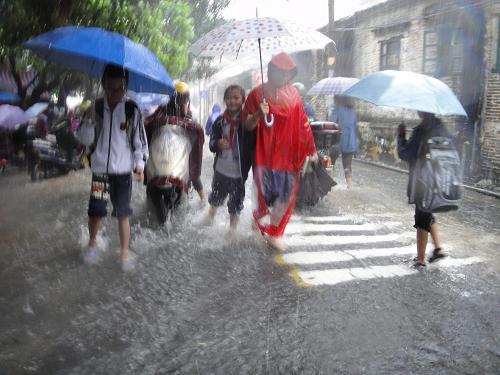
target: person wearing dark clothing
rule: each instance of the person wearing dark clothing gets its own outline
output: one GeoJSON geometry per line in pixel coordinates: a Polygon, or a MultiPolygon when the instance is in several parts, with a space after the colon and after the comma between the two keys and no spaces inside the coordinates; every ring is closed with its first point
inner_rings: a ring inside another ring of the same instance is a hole
{"type": "Polygon", "coordinates": [[[206,222],[211,224],[215,216],[216,208],[222,205],[228,196],[228,211],[230,215],[230,229],[226,237],[230,238],[234,236],[238,221],[239,213],[243,208],[243,202],[245,195],[245,182],[252,164],[255,145],[255,132],[245,130],[241,123],[240,115],[245,97],[244,89],[237,85],[230,85],[224,93],[224,100],[227,108],[223,115],[218,117],[213,126],[209,144],[210,150],[215,153],[214,166],[214,174],[212,182],[212,191],[208,199],[210,206],[206,222]]]}
{"type": "Polygon", "coordinates": [[[205,127],[205,134],[209,137],[212,133],[213,125],[219,116],[221,116],[221,107],[217,102],[213,107],[210,115],[207,120],[205,127]]]}
{"type": "MultiPolygon", "coordinates": [[[[407,193],[410,204],[415,203],[411,201],[410,190],[414,178],[416,161],[420,158],[425,157],[422,153],[422,143],[427,141],[428,137],[439,135],[451,138],[443,123],[432,114],[424,112],[418,112],[423,121],[413,129],[413,133],[409,140],[406,139],[406,128],[404,124],[399,125],[397,134],[398,140],[397,150],[399,158],[409,163],[409,179],[407,189],[407,193]]],[[[415,259],[415,267],[425,267],[425,256],[428,239],[428,234],[430,233],[435,246],[432,256],[428,259],[430,263],[446,256],[441,247],[438,228],[435,217],[432,213],[422,211],[417,207],[415,207],[414,226],[417,231],[416,237],[417,241],[417,256],[415,259]]]]}

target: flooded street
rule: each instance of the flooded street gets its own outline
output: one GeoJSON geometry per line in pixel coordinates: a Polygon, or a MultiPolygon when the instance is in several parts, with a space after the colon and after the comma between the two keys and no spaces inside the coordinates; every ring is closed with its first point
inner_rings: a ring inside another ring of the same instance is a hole
{"type": "MultiPolygon", "coordinates": [[[[214,228],[201,227],[198,223],[207,209],[200,210],[196,193],[190,196],[183,227],[156,228],[150,222],[145,203],[145,188],[137,183],[133,186],[132,250],[139,255],[139,266],[131,273],[121,273],[118,261],[118,238],[116,220],[105,219],[103,235],[98,239],[107,252],[104,261],[96,267],[83,266],[80,256],[88,241],[86,214],[90,177],[88,169],[32,184],[26,175],[11,171],[0,177],[1,203],[0,314],[0,374],[371,374],[375,373],[406,374],[496,374],[500,366],[500,263],[498,259],[500,200],[468,191],[461,211],[438,216],[444,246],[451,256],[421,272],[409,268],[415,249],[412,208],[405,203],[405,175],[358,163],[354,164],[354,190],[346,190],[344,180],[314,209],[296,212],[286,233],[289,250],[282,256],[271,251],[258,240],[250,229],[251,194],[247,194],[237,244],[229,244],[223,239],[229,223],[226,208],[219,210],[214,228]]],[[[205,159],[203,180],[206,192],[210,192],[211,157],[205,159]]]]}

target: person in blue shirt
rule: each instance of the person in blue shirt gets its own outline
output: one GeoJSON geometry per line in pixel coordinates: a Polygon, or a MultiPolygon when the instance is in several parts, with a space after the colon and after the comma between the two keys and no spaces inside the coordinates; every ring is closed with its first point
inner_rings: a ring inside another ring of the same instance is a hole
{"type": "Polygon", "coordinates": [[[220,104],[216,103],[213,106],[212,111],[206,122],[205,127],[205,134],[209,136],[212,134],[213,123],[214,124],[218,117],[222,115],[221,108],[220,104]]]}
{"type": "Polygon", "coordinates": [[[332,164],[335,165],[336,160],[341,153],[342,157],[342,162],[348,190],[352,188],[352,160],[354,155],[358,153],[358,141],[357,118],[356,114],[348,98],[340,96],[335,96],[335,107],[332,113],[329,120],[335,122],[341,130],[340,143],[330,149],[330,155],[332,160],[332,164]]]}

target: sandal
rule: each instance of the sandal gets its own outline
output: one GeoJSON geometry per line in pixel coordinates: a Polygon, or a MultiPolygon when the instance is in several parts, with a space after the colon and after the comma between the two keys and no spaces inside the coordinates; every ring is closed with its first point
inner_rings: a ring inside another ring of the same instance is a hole
{"type": "Polygon", "coordinates": [[[415,261],[412,267],[416,269],[422,269],[426,267],[426,263],[424,262],[415,261]]]}
{"type": "Polygon", "coordinates": [[[431,263],[440,259],[443,258],[447,257],[447,253],[446,255],[441,248],[435,248],[433,252],[432,256],[430,256],[428,260],[430,264],[431,263]]]}

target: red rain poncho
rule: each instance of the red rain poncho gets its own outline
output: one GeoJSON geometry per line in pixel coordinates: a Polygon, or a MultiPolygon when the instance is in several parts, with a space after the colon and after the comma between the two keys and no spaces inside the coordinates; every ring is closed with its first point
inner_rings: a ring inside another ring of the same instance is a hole
{"type": "MultiPolygon", "coordinates": [[[[257,193],[257,206],[253,213],[256,221],[262,233],[272,236],[281,236],[284,231],[293,211],[300,178],[300,170],[307,156],[316,153],[313,135],[304,110],[302,100],[296,89],[290,83],[276,90],[268,81],[264,86],[264,95],[274,117],[274,125],[270,127],[266,126],[261,116],[257,125],[255,158],[253,167],[254,181],[257,193]],[[270,209],[275,203],[277,199],[282,203],[278,216],[274,215],[270,223],[264,223],[260,220],[270,213],[270,209]]],[[[245,119],[257,111],[262,100],[262,84],[252,90],[245,103],[242,118],[245,119]]],[[[271,63],[283,71],[296,71],[295,65],[289,56],[283,53],[272,58],[271,63]]]]}

